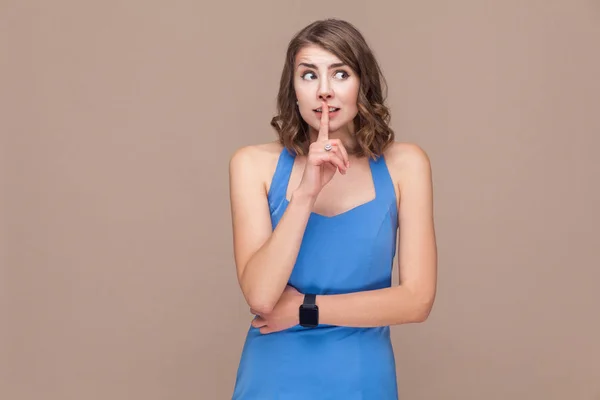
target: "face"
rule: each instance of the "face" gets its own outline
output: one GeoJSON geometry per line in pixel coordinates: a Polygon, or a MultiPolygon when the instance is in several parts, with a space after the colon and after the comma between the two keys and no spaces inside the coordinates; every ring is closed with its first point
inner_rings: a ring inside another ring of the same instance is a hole
{"type": "Polygon", "coordinates": [[[333,54],[315,45],[302,48],[297,54],[294,67],[294,86],[300,113],[305,122],[311,127],[313,131],[318,131],[321,117],[321,101],[325,100],[330,107],[329,118],[329,132],[349,133],[352,129],[352,122],[358,112],[357,101],[360,81],[356,73],[348,66],[342,63],[340,59],[333,54]]]}

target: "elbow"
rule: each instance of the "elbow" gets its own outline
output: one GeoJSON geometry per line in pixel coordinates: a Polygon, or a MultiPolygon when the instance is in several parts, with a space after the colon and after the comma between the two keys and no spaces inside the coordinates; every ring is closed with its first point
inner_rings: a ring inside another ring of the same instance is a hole
{"type": "Polygon", "coordinates": [[[416,323],[421,323],[425,322],[428,318],[430,313],[429,310],[419,310],[415,315],[414,319],[413,317],[413,322],[416,323]]]}
{"type": "Polygon", "coordinates": [[[251,310],[260,315],[267,315],[272,312],[274,308],[274,304],[265,300],[259,298],[255,299],[250,297],[247,302],[251,309],[251,310]]]}
{"type": "Polygon", "coordinates": [[[243,274],[240,278],[240,285],[245,299],[252,312],[257,314],[262,315],[268,314],[272,312],[275,306],[276,302],[271,299],[268,293],[264,290],[251,285],[250,286],[249,282],[245,279],[243,274]]]}
{"type": "Polygon", "coordinates": [[[413,313],[411,322],[416,323],[423,323],[428,319],[433,307],[436,295],[436,291],[435,286],[430,288],[416,288],[410,291],[412,295],[413,313]]]}
{"type": "Polygon", "coordinates": [[[248,290],[245,296],[247,303],[253,312],[257,314],[262,315],[270,314],[273,310],[275,306],[275,302],[268,298],[268,296],[264,293],[257,293],[253,290],[248,290]]]}
{"type": "Polygon", "coordinates": [[[419,302],[419,303],[415,308],[415,314],[413,320],[414,323],[422,323],[426,321],[429,317],[433,306],[433,299],[427,299],[429,300],[419,302]]]}

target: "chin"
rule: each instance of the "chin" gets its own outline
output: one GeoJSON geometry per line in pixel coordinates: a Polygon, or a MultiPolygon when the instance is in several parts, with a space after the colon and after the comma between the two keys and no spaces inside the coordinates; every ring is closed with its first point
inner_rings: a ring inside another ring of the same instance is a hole
{"type": "MultiPolygon", "coordinates": [[[[329,131],[330,133],[334,133],[344,127],[349,127],[353,123],[353,119],[345,120],[346,119],[342,120],[340,118],[336,118],[334,121],[330,120],[329,127],[329,131]]],[[[315,119],[313,123],[308,125],[316,132],[318,132],[320,128],[320,120],[316,119],[315,119]]]]}
{"type": "Polygon", "coordinates": [[[340,121],[330,122],[329,131],[331,133],[335,133],[341,129],[345,127],[348,127],[351,122],[352,124],[352,120],[348,121],[340,121]]]}
{"type": "Polygon", "coordinates": [[[337,124],[331,125],[330,123],[329,132],[330,133],[335,133],[340,129],[340,125],[336,123],[337,124]]]}

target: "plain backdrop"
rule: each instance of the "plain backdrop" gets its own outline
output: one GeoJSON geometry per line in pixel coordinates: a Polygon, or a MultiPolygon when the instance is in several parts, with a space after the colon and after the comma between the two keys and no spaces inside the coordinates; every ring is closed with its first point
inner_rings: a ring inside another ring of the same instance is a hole
{"type": "Polygon", "coordinates": [[[129,0],[81,1],[1,0],[0,5],[0,313],[0,398],[8,400],[230,399],[238,361],[251,316],[238,287],[233,260],[228,185],[228,161],[235,148],[276,139],[270,124],[287,43],[298,30],[318,18],[339,17],[356,24],[373,48],[389,84],[389,102],[397,140],[418,143],[430,156],[434,173],[435,215],[439,254],[439,286],[435,307],[426,323],[392,327],[401,399],[486,400],[515,399],[600,400],[599,235],[600,175],[600,3],[595,0],[416,1],[244,1],[230,2],[129,0]]]}

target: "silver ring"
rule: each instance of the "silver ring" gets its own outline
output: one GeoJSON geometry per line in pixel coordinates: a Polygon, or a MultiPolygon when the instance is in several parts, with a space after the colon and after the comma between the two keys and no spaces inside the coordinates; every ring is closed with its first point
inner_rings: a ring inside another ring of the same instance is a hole
{"type": "Polygon", "coordinates": [[[324,148],[325,151],[331,151],[332,149],[332,145],[329,143],[327,143],[324,148]]]}

